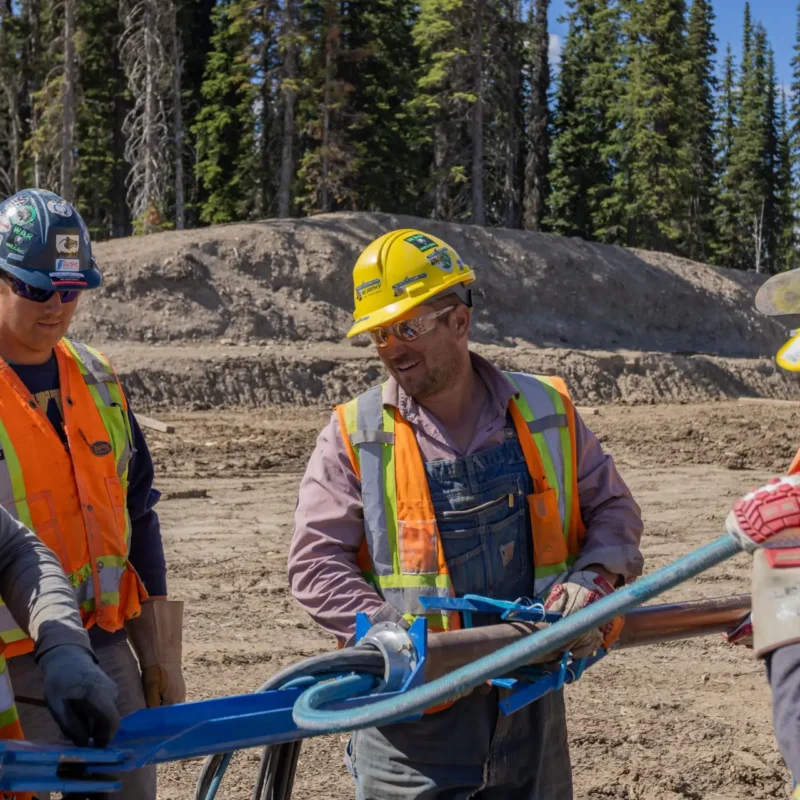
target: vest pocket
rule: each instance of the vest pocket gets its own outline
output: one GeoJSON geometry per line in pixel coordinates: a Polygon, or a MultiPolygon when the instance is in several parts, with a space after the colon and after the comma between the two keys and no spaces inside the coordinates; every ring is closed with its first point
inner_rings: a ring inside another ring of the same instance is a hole
{"type": "Polygon", "coordinates": [[[437,574],[439,569],[438,534],[436,520],[398,520],[398,544],[401,573],[406,574],[437,574]]]}
{"type": "Polygon", "coordinates": [[[105,482],[110,504],[117,528],[117,533],[120,539],[124,540],[126,524],[125,519],[125,509],[126,505],[125,498],[120,479],[115,477],[106,477],[105,482]]]}

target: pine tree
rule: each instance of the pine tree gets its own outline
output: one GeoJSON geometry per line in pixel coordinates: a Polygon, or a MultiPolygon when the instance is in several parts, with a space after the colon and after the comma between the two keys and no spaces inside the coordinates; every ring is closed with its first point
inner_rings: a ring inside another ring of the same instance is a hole
{"type": "Polygon", "coordinates": [[[717,89],[717,83],[714,73],[714,57],[716,53],[716,37],[713,31],[714,14],[709,0],[693,0],[689,17],[687,44],[688,68],[686,78],[685,106],[687,111],[687,134],[691,175],[688,236],[684,252],[691,258],[707,259],[708,243],[714,240],[712,201],[716,181],[714,143],[715,118],[714,99],[717,89]]]}
{"type": "Polygon", "coordinates": [[[536,0],[536,9],[534,21],[531,30],[531,96],[527,124],[527,133],[529,144],[525,180],[525,206],[524,227],[529,230],[540,230],[544,218],[547,195],[547,176],[549,169],[549,118],[548,95],[550,80],[550,74],[548,58],[549,40],[547,25],[548,0],[536,0]]]}
{"type": "Polygon", "coordinates": [[[548,227],[558,233],[592,239],[596,237],[599,225],[604,222],[606,238],[614,238],[613,224],[608,214],[601,220],[600,208],[610,194],[614,172],[614,134],[618,126],[616,97],[622,91],[620,67],[622,56],[620,44],[621,15],[617,4],[608,0],[569,0],[568,30],[562,53],[556,98],[551,159],[548,227]]]}
{"type": "Polygon", "coordinates": [[[10,0],[0,0],[0,198],[5,198],[22,187],[22,176],[23,123],[20,105],[20,98],[22,91],[20,64],[22,41],[24,34],[20,15],[14,13],[14,9],[10,0]]]}
{"type": "Polygon", "coordinates": [[[785,91],[781,91],[777,133],[776,194],[776,252],[772,267],[775,272],[796,268],[797,263],[795,225],[796,217],[793,194],[792,158],[791,153],[791,136],[788,105],[785,91]]]}
{"type": "Polygon", "coordinates": [[[247,218],[251,214],[250,207],[256,178],[250,171],[255,123],[253,108],[255,102],[249,56],[252,34],[251,21],[247,13],[247,0],[222,0],[214,10],[214,29],[202,89],[204,105],[198,114],[192,129],[196,138],[197,156],[196,173],[206,199],[200,206],[201,222],[215,224],[247,218]]]}
{"type": "Polygon", "coordinates": [[[124,159],[123,121],[131,106],[117,45],[122,32],[117,0],[80,0],[77,10],[77,55],[79,67],[78,78],[81,99],[76,116],[76,137],[78,152],[75,179],[76,201],[94,239],[125,236],[131,232],[126,195],[125,178],[129,168],[124,159]]]}
{"type": "Polygon", "coordinates": [[[718,107],[719,125],[716,136],[716,170],[718,177],[716,192],[714,214],[715,238],[712,249],[716,262],[725,265],[734,264],[739,234],[736,213],[737,195],[730,167],[738,115],[736,68],[730,44],[728,46],[723,71],[723,79],[718,107]]]}
{"type": "Polygon", "coordinates": [[[422,73],[419,82],[419,90],[410,109],[425,123],[426,132],[420,144],[431,149],[432,167],[430,178],[432,215],[437,219],[467,221],[472,217],[471,198],[472,144],[469,123],[475,97],[473,81],[474,73],[470,61],[469,46],[472,36],[471,5],[461,0],[420,0],[418,21],[414,28],[414,40],[421,53],[422,73]]]}
{"type": "Polygon", "coordinates": [[[616,135],[616,159],[618,168],[613,181],[613,194],[604,202],[601,215],[605,224],[597,233],[603,239],[651,249],[679,251],[687,238],[684,208],[691,173],[686,148],[686,115],[683,92],[686,69],[685,0],[625,0],[624,6],[628,15],[623,24],[626,58],[625,79],[618,103],[618,113],[621,123],[616,135]]]}
{"type": "Polygon", "coordinates": [[[734,131],[729,162],[727,181],[731,194],[733,215],[732,224],[739,233],[731,249],[729,266],[760,271],[768,257],[767,240],[772,199],[771,154],[772,147],[770,127],[774,125],[774,116],[770,118],[771,77],[767,74],[768,58],[766,34],[762,26],[753,27],[749,17],[749,4],[746,8],[743,55],[743,62],[741,66],[739,119],[734,131]]]}
{"type": "Polygon", "coordinates": [[[525,136],[525,114],[527,106],[527,75],[530,70],[530,55],[524,43],[529,40],[531,21],[523,21],[521,0],[503,0],[495,4],[489,4],[486,9],[490,34],[487,41],[486,66],[486,104],[488,112],[484,148],[486,210],[487,224],[515,228],[521,228],[522,205],[524,194],[524,172],[527,155],[525,136]]]}
{"type": "MultiPolygon", "coordinates": [[[[796,41],[794,47],[794,56],[791,63],[792,68],[791,99],[789,114],[789,135],[792,166],[793,183],[796,187],[800,182],[800,3],[797,5],[797,18],[796,41]]],[[[796,212],[800,210],[796,207],[796,212]]]]}

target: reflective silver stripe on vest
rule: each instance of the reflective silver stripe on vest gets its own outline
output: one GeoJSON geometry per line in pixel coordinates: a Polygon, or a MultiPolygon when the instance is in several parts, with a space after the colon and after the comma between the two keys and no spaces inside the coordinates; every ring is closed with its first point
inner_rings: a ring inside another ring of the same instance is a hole
{"type": "MultiPolygon", "coordinates": [[[[524,395],[534,417],[534,421],[544,422],[550,418],[564,416],[558,413],[549,395],[541,382],[536,378],[525,373],[511,372],[512,380],[524,395]]],[[[545,439],[552,460],[558,486],[559,500],[559,512],[562,520],[566,519],[566,500],[564,488],[564,454],[562,450],[559,427],[551,427],[548,422],[548,427],[542,430],[541,434],[545,439]]]]}
{"type": "MultiPolygon", "coordinates": [[[[361,491],[364,516],[365,532],[376,575],[393,575],[393,561],[387,534],[386,494],[384,484],[383,453],[384,444],[374,435],[365,436],[363,443],[358,443],[358,452],[361,477],[361,491]]],[[[370,434],[383,432],[383,386],[376,386],[360,396],[357,401],[357,417],[358,433],[370,434]]]]}
{"type": "Polygon", "coordinates": [[[443,612],[432,612],[424,608],[419,599],[421,596],[450,597],[451,593],[448,588],[432,587],[415,587],[413,588],[382,588],[384,599],[403,614],[418,616],[434,613],[438,614],[443,612]]]}
{"type": "Polygon", "coordinates": [[[116,378],[103,362],[82,343],[74,340],[69,340],[88,373],[83,376],[86,383],[96,387],[104,402],[108,406],[112,405],[112,399],[107,384],[116,382],[116,378]]]}
{"type": "Polygon", "coordinates": [[[568,426],[567,414],[554,414],[549,416],[537,419],[527,424],[531,433],[538,433],[555,428],[564,428],[568,426]]]}
{"type": "MultiPolygon", "coordinates": [[[[102,594],[119,592],[125,568],[113,566],[103,566],[98,569],[100,588],[102,594]]],[[[85,602],[95,600],[94,581],[90,574],[84,582],[74,588],[75,597],[78,604],[81,605],[85,602]]]]}
{"type": "Polygon", "coordinates": [[[19,624],[15,619],[6,605],[3,602],[0,606],[0,632],[9,632],[20,628],[19,624]]]}
{"type": "Polygon", "coordinates": [[[386,432],[382,430],[358,430],[349,436],[350,441],[352,446],[359,446],[365,444],[379,443],[382,444],[394,444],[394,434],[390,432],[386,432]]]}

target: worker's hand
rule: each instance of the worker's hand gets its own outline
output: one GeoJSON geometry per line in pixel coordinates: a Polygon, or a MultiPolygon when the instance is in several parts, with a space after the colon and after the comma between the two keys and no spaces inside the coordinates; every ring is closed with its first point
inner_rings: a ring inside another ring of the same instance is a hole
{"type": "Polygon", "coordinates": [[[753,630],[751,614],[748,614],[745,618],[721,636],[730,644],[744,646],[749,649],[753,649],[753,630]]]}
{"type": "Polygon", "coordinates": [[[744,550],[752,553],[770,539],[770,544],[785,540],[785,547],[797,547],[800,540],[800,474],[771,479],[767,484],[745,495],[736,502],[727,517],[725,523],[727,531],[744,550]]]}
{"type": "Polygon", "coordinates": [[[81,646],[72,644],[62,644],[46,651],[39,659],[38,663],[44,675],[44,696],[49,709],[64,735],[79,746],[91,746],[102,748],[107,746],[119,727],[120,718],[116,706],[118,691],[117,686],[96,663],[92,654],[81,646]]]}
{"type": "Polygon", "coordinates": [[[139,662],[147,707],[165,706],[184,702],[186,698],[186,688],[182,670],[182,631],[183,601],[168,601],[164,596],[143,601],[140,616],[126,621],[125,626],[130,641],[139,662]]]}
{"type": "MultiPolygon", "coordinates": [[[[564,616],[575,613],[614,591],[613,585],[603,576],[593,570],[583,570],[571,574],[565,582],[557,584],[553,587],[545,604],[545,610],[553,612],[559,612],[564,616]]],[[[579,658],[590,654],[603,647],[610,647],[617,639],[622,627],[621,618],[610,621],[601,627],[584,633],[569,645],[569,649],[575,657],[579,658]]]]}

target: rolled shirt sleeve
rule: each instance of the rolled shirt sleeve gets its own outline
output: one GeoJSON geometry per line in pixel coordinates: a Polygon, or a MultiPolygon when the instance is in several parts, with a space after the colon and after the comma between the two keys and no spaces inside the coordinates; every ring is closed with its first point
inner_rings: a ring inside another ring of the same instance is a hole
{"type": "Polygon", "coordinates": [[[356,612],[365,612],[373,622],[386,620],[401,621],[403,616],[384,601],[375,589],[362,577],[358,562],[358,554],[364,535],[363,510],[360,493],[360,483],[353,469],[334,413],[329,423],[321,432],[301,483],[295,514],[295,529],[288,557],[288,572],[292,593],[299,604],[324,629],[335,635],[341,644],[347,643],[353,636],[356,612]]]}
{"type": "Polygon", "coordinates": [[[580,510],[586,529],[585,541],[574,569],[584,569],[592,564],[598,564],[612,573],[620,575],[628,582],[641,575],[643,570],[643,557],[639,547],[643,530],[641,511],[618,471],[611,456],[603,451],[599,440],[575,412],[578,487],[580,510]]]}

